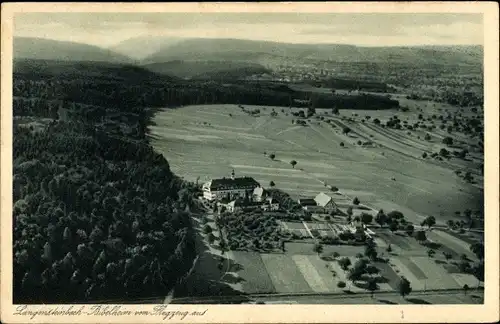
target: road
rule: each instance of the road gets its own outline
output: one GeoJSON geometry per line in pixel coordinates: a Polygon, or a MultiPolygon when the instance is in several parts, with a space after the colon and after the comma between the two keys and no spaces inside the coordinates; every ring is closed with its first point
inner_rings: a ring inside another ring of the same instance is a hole
{"type": "Polygon", "coordinates": [[[393,304],[410,303],[432,303],[432,301],[439,303],[469,303],[467,304],[481,303],[483,296],[483,290],[472,290],[465,294],[462,289],[453,289],[451,290],[441,290],[413,291],[405,300],[396,292],[375,292],[374,298],[371,298],[369,292],[365,292],[352,294],[342,293],[312,293],[290,294],[254,294],[238,296],[211,297],[197,298],[183,298],[175,299],[172,303],[179,304],[210,304],[233,303],[272,303],[295,304],[368,304],[389,303],[393,304]]]}

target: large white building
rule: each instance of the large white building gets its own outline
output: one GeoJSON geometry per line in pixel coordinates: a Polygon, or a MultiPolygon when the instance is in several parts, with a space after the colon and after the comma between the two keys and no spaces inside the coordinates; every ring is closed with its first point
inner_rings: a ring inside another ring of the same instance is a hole
{"type": "Polygon", "coordinates": [[[239,198],[247,198],[252,199],[255,189],[261,186],[255,179],[248,177],[244,177],[236,178],[233,170],[231,174],[231,178],[213,179],[202,185],[203,197],[208,200],[225,200],[230,201],[239,198]]]}

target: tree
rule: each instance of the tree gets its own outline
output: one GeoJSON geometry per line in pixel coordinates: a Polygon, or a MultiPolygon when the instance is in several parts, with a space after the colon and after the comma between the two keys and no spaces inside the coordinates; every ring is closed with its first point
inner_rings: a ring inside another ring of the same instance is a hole
{"type": "Polygon", "coordinates": [[[212,227],[208,224],[203,227],[203,232],[206,234],[212,233],[213,230],[212,227]]]}
{"type": "Polygon", "coordinates": [[[360,203],[359,199],[357,198],[359,197],[355,197],[353,200],[353,204],[355,205],[359,205],[360,203]]]}
{"type": "Polygon", "coordinates": [[[341,267],[344,271],[348,269],[351,264],[351,262],[349,258],[345,257],[341,258],[338,262],[341,267]]]}
{"type": "Polygon", "coordinates": [[[345,146],[344,142],[340,142],[340,146],[343,147],[345,146]]]}
{"type": "Polygon", "coordinates": [[[358,268],[354,267],[348,271],[347,276],[346,276],[348,280],[352,282],[353,284],[357,281],[361,279],[361,276],[362,274],[358,268]]]}
{"type": "Polygon", "coordinates": [[[407,234],[409,235],[407,236],[412,236],[414,232],[414,226],[412,224],[408,224],[406,227],[406,229],[405,229],[407,234]]]}
{"type": "Polygon", "coordinates": [[[293,160],[289,163],[291,164],[294,169],[295,167],[295,166],[297,163],[297,161],[293,160]]]}
{"type": "Polygon", "coordinates": [[[464,292],[464,295],[467,295],[467,293],[470,288],[467,284],[464,284],[463,288],[464,292]]]}
{"type": "Polygon", "coordinates": [[[446,260],[449,260],[453,258],[451,257],[453,257],[451,253],[444,251],[443,254],[446,260]]]}
{"type": "Polygon", "coordinates": [[[63,238],[66,242],[66,244],[71,244],[72,238],[71,231],[68,226],[64,229],[63,238]]]}
{"type": "Polygon", "coordinates": [[[429,249],[427,252],[429,258],[431,258],[435,255],[435,251],[433,249],[429,249]]]}
{"type": "Polygon", "coordinates": [[[323,247],[322,245],[317,243],[317,244],[314,245],[313,250],[315,252],[319,254],[323,251],[323,247]]]}
{"type": "Polygon", "coordinates": [[[349,206],[346,211],[347,215],[351,217],[352,217],[353,213],[353,208],[350,206],[349,206]]]}
{"type": "Polygon", "coordinates": [[[425,137],[423,138],[427,141],[430,141],[431,139],[431,137],[429,133],[426,133],[425,137]]]}
{"type": "Polygon", "coordinates": [[[215,240],[216,237],[215,237],[213,233],[209,233],[207,237],[209,244],[213,244],[215,240]]]}
{"type": "Polygon", "coordinates": [[[415,239],[418,241],[420,242],[418,243],[422,243],[427,240],[426,235],[424,231],[417,231],[415,235],[415,239]]]}
{"type": "Polygon", "coordinates": [[[312,105],[307,108],[307,116],[308,118],[316,114],[316,111],[312,103],[311,103],[312,105]]]}
{"type": "Polygon", "coordinates": [[[351,129],[348,127],[343,127],[342,133],[346,135],[350,132],[351,132],[351,129]]]}
{"type": "Polygon", "coordinates": [[[444,148],[442,148],[439,153],[440,156],[444,157],[448,157],[449,155],[449,151],[444,148]]]}
{"type": "Polygon", "coordinates": [[[392,248],[391,244],[389,244],[386,249],[387,252],[390,253],[392,252],[392,248]]]}
{"type": "Polygon", "coordinates": [[[337,283],[337,287],[342,289],[346,287],[346,283],[344,281],[340,281],[337,283]]]}
{"type": "Polygon", "coordinates": [[[425,151],[422,155],[422,159],[423,157],[424,159],[428,157],[426,156],[428,156],[426,152],[425,151]]]}
{"type": "Polygon", "coordinates": [[[373,219],[373,216],[371,214],[363,213],[361,215],[361,219],[362,223],[366,224],[366,225],[371,223],[373,219]]]}
{"type": "Polygon", "coordinates": [[[377,253],[376,248],[372,245],[367,245],[365,248],[364,255],[372,260],[376,260],[377,258],[377,253]]]}
{"type": "Polygon", "coordinates": [[[224,254],[227,250],[227,244],[224,238],[221,235],[219,243],[219,247],[221,250],[221,254],[224,254]]]}
{"type": "Polygon", "coordinates": [[[477,263],[470,269],[472,274],[478,279],[478,288],[482,280],[484,283],[484,263],[482,259],[481,261],[477,263]]]}
{"type": "Polygon", "coordinates": [[[380,120],[377,118],[376,118],[373,120],[374,124],[379,125],[380,125],[380,120]]]}
{"type": "Polygon", "coordinates": [[[445,137],[442,141],[442,143],[448,146],[449,146],[453,144],[453,139],[450,137],[445,137]]]}
{"type": "Polygon", "coordinates": [[[367,274],[371,275],[379,273],[381,271],[378,268],[371,264],[369,264],[368,266],[367,264],[366,270],[365,270],[367,274]]]}
{"type": "Polygon", "coordinates": [[[401,277],[399,282],[398,285],[398,290],[400,294],[403,298],[408,295],[412,292],[412,288],[410,283],[405,277],[401,277]]]}
{"type": "Polygon", "coordinates": [[[274,155],[276,154],[270,154],[269,156],[271,160],[274,160],[276,156],[274,155]]]}
{"type": "Polygon", "coordinates": [[[470,246],[470,250],[479,258],[477,259],[483,260],[484,258],[484,245],[481,243],[475,243],[470,246]]]}
{"type": "Polygon", "coordinates": [[[428,216],[428,217],[423,220],[425,221],[422,221],[421,226],[428,226],[429,229],[436,224],[436,220],[434,216],[428,216]]]}
{"type": "Polygon", "coordinates": [[[395,220],[403,219],[404,217],[403,213],[400,212],[400,211],[394,210],[396,211],[392,211],[387,214],[387,217],[390,219],[397,219],[395,220]]]}
{"type": "Polygon", "coordinates": [[[270,181],[269,185],[270,187],[274,187],[275,185],[274,181],[270,181]]]}
{"type": "Polygon", "coordinates": [[[379,288],[375,279],[371,278],[368,281],[367,290],[369,290],[371,294],[370,294],[372,299],[375,291],[379,289],[379,288]]]}
{"type": "Polygon", "coordinates": [[[333,254],[333,258],[335,259],[339,257],[341,255],[339,253],[335,251],[333,254]]]}
{"type": "Polygon", "coordinates": [[[389,228],[391,231],[392,232],[396,232],[394,231],[398,230],[398,225],[397,221],[391,221],[390,225],[389,223],[389,228]]]}
{"type": "Polygon", "coordinates": [[[387,219],[387,217],[382,209],[380,209],[375,218],[375,222],[382,226],[386,223],[387,219]]]}

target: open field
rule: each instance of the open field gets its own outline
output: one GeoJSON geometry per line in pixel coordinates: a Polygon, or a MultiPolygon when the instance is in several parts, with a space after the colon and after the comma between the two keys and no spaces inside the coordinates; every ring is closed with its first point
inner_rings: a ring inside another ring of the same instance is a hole
{"type": "MultiPolygon", "coordinates": [[[[377,209],[391,210],[400,209],[410,221],[420,222],[426,215],[435,215],[439,222],[455,218],[454,211],[469,209],[476,210],[482,208],[482,190],[453,175],[453,158],[448,162],[428,161],[420,158],[423,148],[438,144],[419,140],[415,137],[402,136],[401,132],[376,126],[371,123],[353,123],[348,126],[354,131],[347,136],[342,134],[340,126],[333,128],[327,123],[314,120],[313,125],[303,127],[292,124],[293,115],[281,112],[282,107],[274,107],[278,117],[270,117],[271,107],[258,107],[261,111],[260,117],[249,116],[235,105],[212,105],[208,106],[190,106],[160,111],[154,119],[156,125],[150,127],[152,145],[167,157],[173,171],[189,180],[207,181],[212,178],[228,176],[233,168],[237,175],[252,176],[264,186],[268,186],[271,181],[295,198],[315,195],[320,191],[326,191],[325,184],[336,186],[344,193],[351,197],[357,196],[362,203],[377,209]],[[370,139],[376,143],[376,147],[362,147],[355,144],[360,136],[370,139]],[[264,152],[276,154],[275,161],[271,160],[264,152]],[[290,164],[291,159],[299,162],[294,170],[290,164]],[[345,148],[340,147],[340,142],[345,142],[345,148]]],[[[380,119],[387,118],[389,111],[355,111],[360,115],[368,112],[372,119],[380,115],[380,119]]],[[[349,111],[341,111],[342,115],[351,115],[349,111]]],[[[344,124],[340,119],[336,119],[339,125],[344,124]]],[[[407,112],[409,117],[417,112],[407,112]]],[[[397,112],[402,119],[403,113],[397,112]]]]}
{"type": "Polygon", "coordinates": [[[343,224],[334,223],[318,222],[288,222],[284,221],[280,222],[283,230],[293,233],[301,237],[307,238],[318,239],[325,237],[336,237],[341,233],[347,231],[354,231],[353,227],[343,224]]]}
{"type": "Polygon", "coordinates": [[[243,288],[246,293],[271,293],[276,291],[262,260],[261,256],[255,252],[247,252],[233,251],[232,254],[234,255],[235,261],[239,266],[236,272],[240,278],[244,278],[243,288]]]}

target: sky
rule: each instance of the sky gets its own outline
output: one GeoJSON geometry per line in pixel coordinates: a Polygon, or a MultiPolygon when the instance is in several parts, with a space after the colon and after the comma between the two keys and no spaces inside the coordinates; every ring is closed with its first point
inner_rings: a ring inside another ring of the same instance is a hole
{"type": "Polygon", "coordinates": [[[230,38],[273,41],[292,43],[334,43],[364,46],[458,45],[483,45],[483,14],[417,13],[269,13],[171,13],[17,13],[14,18],[14,36],[37,37],[84,43],[105,47],[112,46],[126,39],[142,36],[192,37],[201,38],[230,38]]]}

